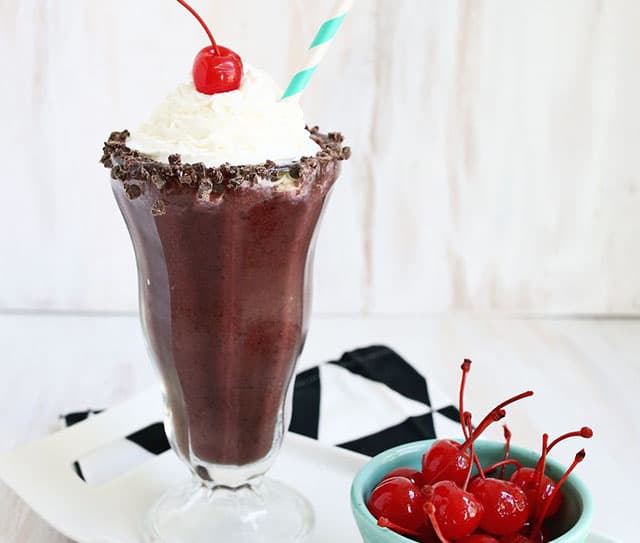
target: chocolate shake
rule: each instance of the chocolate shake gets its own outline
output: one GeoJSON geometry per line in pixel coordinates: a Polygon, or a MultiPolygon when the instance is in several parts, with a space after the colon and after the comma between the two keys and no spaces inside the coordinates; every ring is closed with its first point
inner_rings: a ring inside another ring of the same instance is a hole
{"type": "Polygon", "coordinates": [[[110,169],[113,191],[131,236],[137,261],[141,320],[148,349],[161,375],[165,428],[173,450],[191,471],[191,481],[166,491],[144,517],[139,536],[147,543],[209,543],[217,541],[240,543],[301,543],[310,534],[315,520],[310,502],[294,489],[263,476],[276,458],[285,428],[284,406],[297,359],[303,347],[310,308],[312,262],[316,230],[342,160],[349,158],[350,150],[342,145],[342,135],[306,128],[298,97],[307,85],[346,14],[350,3],[321,25],[311,45],[309,66],[294,74],[284,92],[267,73],[249,65],[233,50],[218,43],[204,20],[186,0],[176,0],[200,23],[209,41],[194,57],[191,80],[178,86],[137,130],[113,132],[104,146],[101,162],[110,169]]]}
{"type": "Polygon", "coordinates": [[[287,125],[302,119],[297,104],[275,105],[263,73],[249,68],[245,89],[204,98],[188,87],[179,89],[133,137],[127,131],[113,133],[105,145],[102,163],[111,170],[113,190],[132,238],[138,265],[141,318],[150,351],[161,373],[167,411],[165,422],[174,450],[204,480],[216,480],[219,466],[244,466],[262,462],[278,445],[282,434],[284,397],[304,342],[309,311],[311,262],[316,228],[332,186],[339,174],[339,162],[350,155],[339,134],[321,135],[317,129],[306,131],[300,125],[293,140],[287,125]],[[198,134],[204,116],[214,112],[208,131],[198,134]],[[237,166],[227,164],[228,157],[255,165],[237,166]],[[286,121],[273,130],[270,125],[284,117],[286,121]],[[262,161],[247,162],[260,155],[262,161]],[[306,153],[291,158],[291,153],[306,153]]]}

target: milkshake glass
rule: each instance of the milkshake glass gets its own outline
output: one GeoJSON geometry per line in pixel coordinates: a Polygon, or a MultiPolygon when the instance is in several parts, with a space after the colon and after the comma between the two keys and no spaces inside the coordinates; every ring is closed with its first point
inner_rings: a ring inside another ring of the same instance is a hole
{"type": "Polygon", "coordinates": [[[144,536],[149,542],[179,543],[301,541],[310,531],[314,517],[306,499],[281,483],[262,478],[277,456],[286,426],[283,408],[296,363],[304,344],[310,307],[312,261],[317,227],[332,186],[339,174],[339,162],[350,155],[339,134],[322,135],[315,129],[306,134],[317,153],[284,163],[268,160],[256,165],[234,166],[226,163],[216,166],[185,162],[177,153],[161,161],[132,147],[128,131],[112,133],[105,145],[102,163],[111,170],[112,188],[130,234],[137,260],[140,316],[150,355],[160,373],[165,410],[164,424],[172,448],[192,473],[192,482],[165,495],[149,514],[144,526],[144,536]]]}

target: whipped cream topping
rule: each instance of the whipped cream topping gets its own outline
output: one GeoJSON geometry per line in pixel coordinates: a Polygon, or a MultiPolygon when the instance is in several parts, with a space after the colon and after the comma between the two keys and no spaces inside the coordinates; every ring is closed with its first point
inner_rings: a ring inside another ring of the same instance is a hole
{"type": "Polygon", "coordinates": [[[245,165],[260,164],[270,159],[280,164],[295,161],[304,156],[314,156],[319,150],[319,146],[310,139],[305,127],[303,112],[296,100],[278,101],[282,93],[270,76],[265,72],[245,64],[243,79],[238,90],[212,95],[203,94],[197,91],[192,81],[179,85],[153,113],[150,119],[133,132],[127,141],[127,146],[158,161],[166,162],[170,154],[180,154],[184,163],[202,163],[214,167],[227,162],[233,165],[245,165]]]}

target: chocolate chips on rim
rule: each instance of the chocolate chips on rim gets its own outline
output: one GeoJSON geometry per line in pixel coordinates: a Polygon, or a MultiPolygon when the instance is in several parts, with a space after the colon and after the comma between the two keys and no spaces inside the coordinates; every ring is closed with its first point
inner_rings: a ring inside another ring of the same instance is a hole
{"type": "MultiPolygon", "coordinates": [[[[256,184],[262,179],[277,181],[287,174],[294,180],[302,178],[307,170],[314,170],[323,162],[347,160],[351,153],[350,147],[342,145],[343,136],[339,133],[320,134],[318,127],[308,129],[310,136],[321,148],[314,157],[303,157],[298,161],[286,166],[278,166],[273,160],[268,160],[264,164],[236,166],[225,164],[218,167],[206,167],[203,163],[183,164],[180,155],[174,154],[168,157],[168,163],[163,163],[152,159],[128,147],[126,141],[130,134],[127,130],[111,133],[108,140],[104,145],[101,161],[106,168],[111,168],[112,178],[121,180],[130,199],[138,198],[142,192],[141,186],[127,182],[134,180],[150,180],[158,190],[166,190],[172,183],[196,188],[199,199],[207,199],[211,193],[220,194],[226,189],[233,189],[246,182],[256,184]]],[[[157,208],[155,215],[163,214],[164,210],[157,208]]]]}

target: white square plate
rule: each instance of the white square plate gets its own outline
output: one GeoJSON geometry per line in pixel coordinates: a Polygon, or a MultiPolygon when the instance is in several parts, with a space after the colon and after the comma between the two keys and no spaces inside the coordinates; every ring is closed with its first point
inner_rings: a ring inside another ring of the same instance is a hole
{"type": "MultiPolygon", "coordinates": [[[[159,391],[154,388],[102,414],[21,448],[0,459],[0,477],[51,526],[78,543],[139,543],[139,530],[142,517],[152,504],[166,489],[188,477],[188,472],[171,451],[151,459],[132,471],[101,485],[86,484],[73,471],[73,462],[94,450],[105,446],[155,422],[162,411],[159,391]]],[[[367,457],[337,448],[322,445],[313,440],[293,434],[287,434],[282,450],[270,476],[298,489],[312,502],[316,513],[316,527],[311,541],[320,543],[330,541],[337,543],[359,541],[359,535],[350,514],[349,490],[354,474],[366,462],[367,457]]]]}

